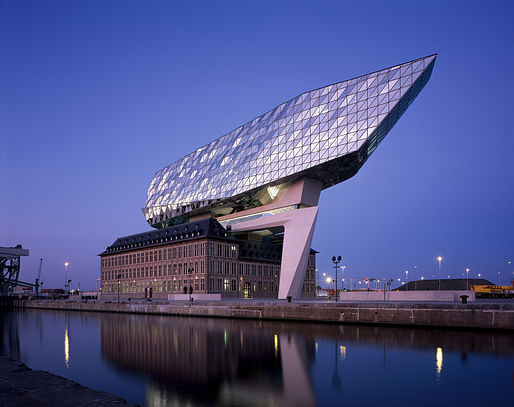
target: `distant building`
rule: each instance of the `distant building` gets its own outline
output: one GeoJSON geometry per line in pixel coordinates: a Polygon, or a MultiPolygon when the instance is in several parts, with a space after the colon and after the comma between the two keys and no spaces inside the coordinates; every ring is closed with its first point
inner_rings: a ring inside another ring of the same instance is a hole
{"type": "Polygon", "coordinates": [[[469,278],[469,280],[465,278],[459,279],[445,279],[437,280],[439,279],[409,281],[409,282],[394,289],[401,291],[424,290],[465,290],[474,285],[490,285],[494,284],[485,279],[481,279],[469,278]],[[440,289],[439,286],[439,280],[440,282],[440,289]]]}
{"type": "MultiPolygon", "coordinates": [[[[123,298],[167,298],[168,294],[192,293],[201,294],[221,294],[221,298],[277,298],[282,250],[282,243],[280,238],[251,233],[236,239],[214,219],[209,218],[194,222],[119,238],[101,254],[101,285],[103,298],[115,298],[119,295],[123,298]]],[[[315,251],[311,250],[302,287],[302,297],[315,298],[315,251]]]]}

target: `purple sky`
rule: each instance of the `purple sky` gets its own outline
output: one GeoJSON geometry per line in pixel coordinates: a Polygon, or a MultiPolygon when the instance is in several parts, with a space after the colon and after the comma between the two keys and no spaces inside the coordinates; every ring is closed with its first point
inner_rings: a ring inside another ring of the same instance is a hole
{"type": "Polygon", "coordinates": [[[93,288],[99,273],[99,254],[118,237],[149,230],[141,211],[149,183],[155,171],[300,93],[423,56],[439,53],[431,80],[355,178],[323,191],[313,245],[318,252],[319,271],[331,272],[331,255],[342,255],[347,277],[399,278],[408,269],[410,278],[437,275],[437,255],[443,256],[443,276],[460,277],[469,266],[471,278],[479,274],[505,284],[513,277],[514,261],[514,155],[513,129],[514,4],[510,1],[353,2],[325,1],[192,2],[107,0],[69,1],[0,1],[0,246],[23,244],[31,254],[22,260],[21,280],[34,281],[40,257],[44,258],[42,277],[46,288],[64,285],[64,262],[68,260],[72,288],[93,288]]]}

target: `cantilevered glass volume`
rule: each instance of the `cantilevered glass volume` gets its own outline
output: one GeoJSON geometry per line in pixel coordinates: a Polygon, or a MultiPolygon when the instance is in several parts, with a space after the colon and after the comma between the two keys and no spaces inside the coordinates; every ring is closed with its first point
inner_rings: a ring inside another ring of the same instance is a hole
{"type": "Polygon", "coordinates": [[[160,170],[154,175],[148,190],[143,212],[149,224],[158,229],[211,217],[216,218],[221,225],[235,233],[254,231],[264,234],[280,235],[283,246],[279,297],[297,296],[305,269],[316,218],[320,191],[354,176],[385,136],[427,83],[432,73],[436,55],[425,57],[304,93],[259,116],[160,170]]]}

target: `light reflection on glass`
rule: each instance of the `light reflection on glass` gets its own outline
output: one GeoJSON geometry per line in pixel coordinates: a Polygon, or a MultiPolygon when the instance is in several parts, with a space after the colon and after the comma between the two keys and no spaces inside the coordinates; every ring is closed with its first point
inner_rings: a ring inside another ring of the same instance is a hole
{"type": "Polygon", "coordinates": [[[438,380],[440,378],[443,364],[443,351],[441,347],[437,347],[436,354],[436,370],[438,380]]]}
{"type": "Polygon", "coordinates": [[[69,367],[69,343],[68,330],[69,329],[65,328],[64,345],[65,364],[68,369],[69,367]]]}

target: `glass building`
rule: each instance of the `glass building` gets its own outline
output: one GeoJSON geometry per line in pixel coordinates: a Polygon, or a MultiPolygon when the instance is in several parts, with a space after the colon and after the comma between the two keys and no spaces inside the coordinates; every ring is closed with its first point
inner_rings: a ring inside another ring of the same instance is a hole
{"type": "Polygon", "coordinates": [[[159,229],[213,217],[234,235],[252,233],[256,236],[276,238],[283,247],[282,252],[279,298],[298,297],[307,265],[317,212],[320,191],[354,176],[430,79],[437,55],[431,55],[422,58],[306,92],[259,116],[158,171],[154,176],[149,187],[143,212],[148,224],[159,229]]]}
{"type": "Polygon", "coordinates": [[[321,181],[323,189],[345,180],[354,175],[429,80],[437,55],[429,56],[304,93],[282,104],[158,171],[154,176],[149,187],[143,212],[149,224],[157,228],[184,223],[197,214],[209,212],[215,217],[264,205],[261,195],[267,195],[273,199],[279,185],[296,178],[307,176],[321,181]]]}

